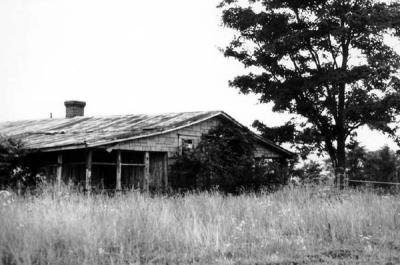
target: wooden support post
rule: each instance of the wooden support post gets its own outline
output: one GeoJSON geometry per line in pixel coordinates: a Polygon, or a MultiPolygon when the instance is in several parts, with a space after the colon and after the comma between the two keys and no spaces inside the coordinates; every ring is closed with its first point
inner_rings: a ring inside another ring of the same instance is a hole
{"type": "Polygon", "coordinates": [[[348,188],[349,186],[349,176],[345,171],[343,174],[344,188],[348,188]]]}
{"type": "Polygon", "coordinates": [[[144,190],[147,192],[149,192],[149,188],[150,174],[150,163],[149,152],[145,152],[145,159],[144,178],[144,190]]]}
{"type": "Polygon", "coordinates": [[[120,191],[122,190],[121,183],[121,151],[119,150],[117,150],[116,173],[116,191],[120,191]]]}
{"type": "Polygon", "coordinates": [[[17,182],[17,194],[19,197],[22,193],[22,185],[21,180],[18,179],[17,182]]]}
{"type": "Polygon", "coordinates": [[[164,190],[167,191],[168,191],[168,153],[167,151],[164,155],[163,167],[164,175],[164,190]]]}
{"type": "Polygon", "coordinates": [[[58,154],[57,159],[57,174],[56,179],[57,191],[61,191],[62,175],[62,169],[63,159],[62,154],[58,154]]]}
{"type": "Polygon", "coordinates": [[[85,189],[88,194],[90,193],[91,189],[91,184],[92,166],[92,152],[90,149],[87,154],[86,161],[86,172],[85,185],[85,189]]]}
{"type": "Polygon", "coordinates": [[[280,172],[280,176],[281,184],[288,184],[289,177],[288,172],[288,161],[285,159],[283,158],[279,160],[279,164],[280,166],[279,170],[280,172]]]}

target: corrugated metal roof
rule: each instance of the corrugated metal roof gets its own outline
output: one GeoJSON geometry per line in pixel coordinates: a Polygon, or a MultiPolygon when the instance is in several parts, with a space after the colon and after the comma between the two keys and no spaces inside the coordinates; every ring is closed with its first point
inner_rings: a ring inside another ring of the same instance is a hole
{"type": "Polygon", "coordinates": [[[220,111],[208,111],[206,112],[189,112],[146,115],[128,115],[97,117],[80,117],[53,119],[31,120],[0,123],[0,134],[22,140],[28,149],[41,149],[56,148],[70,146],[96,146],[112,142],[129,138],[141,138],[188,126],[216,116],[223,113],[220,111]]]}
{"type": "MultiPolygon", "coordinates": [[[[66,148],[80,148],[101,146],[124,141],[152,136],[180,129],[209,119],[217,116],[221,116],[241,127],[245,127],[223,111],[204,111],[202,112],[190,112],[159,114],[149,115],[145,114],[133,115],[125,115],[98,117],[82,117],[51,119],[31,120],[8,122],[0,123],[0,134],[22,140],[26,149],[52,150],[66,148]]],[[[254,134],[255,137],[266,145],[287,156],[293,156],[294,154],[266,139],[254,134]]]]}

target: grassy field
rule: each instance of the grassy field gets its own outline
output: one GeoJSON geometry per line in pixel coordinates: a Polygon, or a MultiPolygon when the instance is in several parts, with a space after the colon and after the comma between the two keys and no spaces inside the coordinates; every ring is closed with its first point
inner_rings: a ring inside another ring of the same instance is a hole
{"type": "Polygon", "coordinates": [[[314,188],[286,188],[273,194],[252,194],[237,196],[225,196],[215,193],[206,193],[169,197],[158,196],[152,197],[137,193],[116,196],[112,198],[105,196],[88,196],[66,193],[58,197],[46,192],[40,196],[0,201],[0,264],[213,264],[400,264],[400,196],[383,196],[368,192],[346,191],[340,194],[333,191],[321,192],[314,188]]]}

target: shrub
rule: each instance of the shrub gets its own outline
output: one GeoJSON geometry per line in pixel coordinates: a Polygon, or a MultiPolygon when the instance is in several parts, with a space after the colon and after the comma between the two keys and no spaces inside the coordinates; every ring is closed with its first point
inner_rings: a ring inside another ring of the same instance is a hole
{"type": "Polygon", "coordinates": [[[292,177],[297,178],[303,184],[319,184],[323,182],[325,180],[322,175],[323,168],[322,167],[318,162],[314,161],[310,161],[305,163],[300,167],[292,171],[292,177]]]}
{"type": "Polygon", "coordinates": [[[39,171],[35,164],[29,158],[29,153],[25,150],[21,141],[11,138],[3,136],[0,136],[0,189],[10,188],[15,189],[24,187],[28,187],[38,182],[37,175],[39,171]]]}
{"type": "Polygon", "coordinates": [[[279,178],[276,178],[277,166],[277,162],[266,162],[262,159],[258,160],[254,158],[255,145],[253,136],[250,131],[231,126],[225,124],[221,124],[202,136],[201,140],[197,147],[191,150],[186,150],[176,155],[174,164],[171,169],[171,186],[176,189],[196,189],[201,190],[208,189],[212,187],[227,192],[236,192],[241,189],[256,189],[268,184],[279,182],[279,178]]]}

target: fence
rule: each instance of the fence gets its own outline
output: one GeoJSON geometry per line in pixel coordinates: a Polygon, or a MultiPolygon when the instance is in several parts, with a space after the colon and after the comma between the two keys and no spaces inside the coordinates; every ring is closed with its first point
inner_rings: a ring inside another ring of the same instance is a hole
{"type": "Polygon", "coordinates": [[[347,183],[349,183],[347,184],[353,183],[353,185],[366,185],[364,186],[368,189],[377,189],[381,191],[388,192],[394,192],[395,194],[399,194],[400,192],[400,183],[398,182],[381,181],[377,181],[359,180],[349,179],[347,183]]]}
{"type": "Polygon", "coordinates": [[[391,182],[387,182],[373,181],[356,180],[348,180],[348,182],[360,183],[364,183],[379,184],[394,185],[400,185],[400,183],[391,182]]]}

